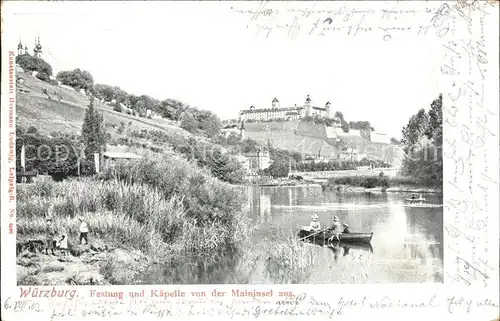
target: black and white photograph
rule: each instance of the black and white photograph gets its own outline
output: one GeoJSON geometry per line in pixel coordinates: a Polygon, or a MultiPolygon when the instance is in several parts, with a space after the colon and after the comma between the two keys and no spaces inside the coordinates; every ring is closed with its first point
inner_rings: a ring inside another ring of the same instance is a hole
{"type": "Polygon", "coordinates": [[[303,23],[310,12],[256,2],[254,6],[232,2],[203,4],[195,2],[112,3],[106,7],[82,2],[68,12],[64,2],[22,9],[24,13],[11,17],[10,32],[17,35],[9,45],[15,49],[16,115],[16,271],[17,285],[280,284],[443,283],[443,110],[450,101],[438,79],[442,66],[439,36],[447,31],[433,22],[406,37],[398,19],[410,19],[417,9],[393,11],[376,26],[369,20],[370,12],[343,7],[315,12],[315,23],[303,23]],[[279,17],[284,11],[293,18],[285,20],[279,17]]]}

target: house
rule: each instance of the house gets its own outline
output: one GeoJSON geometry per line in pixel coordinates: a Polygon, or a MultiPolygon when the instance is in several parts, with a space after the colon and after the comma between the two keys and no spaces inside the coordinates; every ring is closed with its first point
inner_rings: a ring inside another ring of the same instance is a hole
{"type": "Polygon", "coordinates": [[[345,150],[340,152],[339,155],[339,159],[347,161],[360,161],[360,155],[357,149],[353,148],[348,148],[345,150]]]}
{"type": "Polygon", "coordinates": [[[128,160],[139,159],[143,157],[137,154],[130,152],[110,151],[107,151],[103,153],[104,163],[110,166],[112,166],[119,160],[128,160]]]}
{"type": "Polygon", "coordinates": [[[242,154],[244,155],[243,156],[247,158],[249,162],[249,167],[250,171],[257,172],[260,170],[263,170],[269,167],[271,162],[270,160],[270,156],[268,151],[264,149],[255,152],[242,154]]]}
{"type": "Polygon", "coordinates": [[[245,130],[244,123],[243,121],[239,127],[237,124],[233,124],[224,126],[221,130],[221,132],[226,138],[232,133],[237,134],[235,135],[240,136],[241,140],[245,138],[245,130]]]}
{"type": "Polygon", "coordinates": [[[391,140],[390,137],[383,133],[376,132],[372,132],[371,135],[371,142],[374,143],[391,144],[391,140]]]}

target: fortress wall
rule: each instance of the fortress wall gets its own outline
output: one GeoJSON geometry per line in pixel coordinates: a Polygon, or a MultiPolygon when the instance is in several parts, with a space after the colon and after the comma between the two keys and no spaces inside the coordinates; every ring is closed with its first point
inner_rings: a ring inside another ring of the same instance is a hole
{"type": "Polygon", "coordinates": [[[300,121],[299,126],[298,124],[297,134],[300,135],[312,137],[322,139],[327,139],[326,126],[325,124],[314,124],[313,122],[305,121],[300,121]]]}
{"type": "Polygon", "coordinates": [[[298,127],[299,121],[295,120],[296,121],[276,122],[263,122],[245,123],[244,125],[247,132],[254,131],[275,131],[290,132],[295,133],[298,127]]]}
{"type": "Polygon", "coordinates": [[[247,132],[247,137],[254,139],[261,144],[266,145],[270,141],[273,146],[282,149],[309,155],[317,155],[321,148],[321,155],[336,155],[336,149],[324,140],[311,137],[298,135],[288,132],[278,132],[247,132]]]}

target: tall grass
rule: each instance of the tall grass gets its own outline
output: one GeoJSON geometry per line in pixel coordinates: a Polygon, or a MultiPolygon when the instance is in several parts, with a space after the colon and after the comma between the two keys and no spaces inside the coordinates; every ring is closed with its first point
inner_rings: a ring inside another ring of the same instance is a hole
{"type": "Polygon", "coordinates": [[[67,180],[60,182],[49,180],[42,180],[26,186],[18,186],[18,234],[20,238],[43,236],[46,217],[50,210],[57,228],[67,232],[70,242],[77,242],[79,224],[77,217],[83,215],[87,220],[91,229],[89,236],[156,254],[175,256],[201,257],[215,259],[228,253],[237,251],[239,243],[247,238],[249,231],[242,208],[242,202],[236,189],[211,177],[208,173],[197,168],[192,164],[180,158],[171,159],[144,159],[136,162],[120,163],[113,168],[106,169],[99,177],[67,180]]]}
{"type": "Polygon", "coordinates": [[[253,256],[263,262],[263,275],[266,279],[264,282],[296,284],[301,283],[308,283],[317,260],[315,248],[314,246],[306,242],[299,241],[296,235],[291,232],[284,232],[281,228],[273,226],[269,235],[263,241],[264,246],[254,247],[251,250],[253,256]]]}

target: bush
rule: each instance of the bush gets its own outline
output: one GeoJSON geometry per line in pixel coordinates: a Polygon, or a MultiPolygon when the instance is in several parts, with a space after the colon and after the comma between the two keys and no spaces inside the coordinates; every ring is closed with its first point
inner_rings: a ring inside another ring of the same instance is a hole
{"type": "MultiPolygon", "coordinates": [[[[120,104],[119,103],[115,103],[113,107],[113,110],[121,113],[123,110],[120,104]]],[[[127,111],[128,114],[130,114],[130,111],[127,111]]]]}
{"type": "Polygon", "coordinates": [[[199,169],[192,163],[177,157],[150,159],[145,158],[137,161],[119,162],[111,169],[105,169],[100,177],[106,180],[116,179],[137,184],[145,184],[159,190],[166,199],[170,198],[176,195],[182,195],[184,208],[187,216],[194,219],[201,225],[211,224],[215,221],[230,224],[236,213],[241,210],[242,201],[236,189],[210,176],[208,172],[199,169]]]}
{"type": "Polygon", "coordinates": [[[37,73],[36,77],[41,80],[47,82],[51,79],[49,77],[45,72],[41,71],[37,73]]]}

